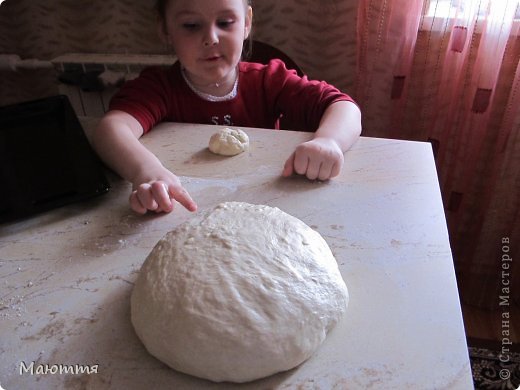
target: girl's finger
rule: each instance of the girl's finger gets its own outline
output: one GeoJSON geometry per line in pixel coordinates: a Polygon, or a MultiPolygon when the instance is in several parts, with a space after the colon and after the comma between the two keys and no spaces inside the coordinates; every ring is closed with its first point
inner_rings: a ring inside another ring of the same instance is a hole
{"type": "Polygon", "coordinates": [[[153,196],[151,188],[151,185],[147,183],[139,185],[139,186],[136,191],[137,191],[137,197],[142,206],[144,206],[147,210],[151,210],[153,211],[157,209],[159,207],[153,196]]]}
{"type": "Polygon", "coordinates": [[[130,196],[129,198],[129,202],[132,210],[139,214],[144,214],[148,211],[147,210],[140,202],[137,196],[137,191],[133,191],[130,196]]]}
{"type": "Polygon", "coordinates": [[[193,200],[185,188],[180,185],[173,185],[173,184],[168,187],[170,196],[177,201],[182,205],[188,210],[193,212],[197,210],[197,204],[193,200]]]}
{"type": "Polygon", "coordinates": [[[295,153],[292,153],[290,157],[285,162],[282,174],[282,176],[287,177],[291,176],[294,172],[293,166],[294,168],[294,163],[295,153]]]}
{"type": "Polygon", "coordinates": [[[337,176],[340,174],[342,167],[344,163],[344,157],[341,153],[339,160],[335,162],[331,170],[330,178],[332,178],[337,176]]]}
{"type": "Polygon", "coordinates": [[[317,159],[313,159],[315,160],[309,160],[308,165],[306,172],[306,177],[310,180],[315,180],[318,178],[321,168],[321,164],[322,166],[321,160],[317,159]]]}
{"type": "Polygon", "coordinates": [[[173,204],[170,198],[170,194],[169,194],[167,185],[163,182],[159,181],[152,183],[151,190],[154,200],[158,203],[158,207],[157,211],[169,212],[173,210],[173,204]]]}
{"type": "Polygon", "coordinates": [[[309,159],[306,153],[295,153],[294,162],[294,170],[297,174],[301,175],[305,175],[307,171],[309,163],[309,159]]]}

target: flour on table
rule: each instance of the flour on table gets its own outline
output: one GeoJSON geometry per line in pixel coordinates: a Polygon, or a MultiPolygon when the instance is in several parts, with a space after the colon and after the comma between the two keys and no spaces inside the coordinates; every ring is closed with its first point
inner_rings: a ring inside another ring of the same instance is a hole
{"type": "Polygon", "coordinates": [[[152,250],[142,267],[131,296],[131,319],[137,334],[151,354],[178,371],[214,381],[248,382],[296,367],[309,358],[325,340],[327,332],[333,328],[346,310],[348,302],[348,292],[332,253],[321,235],[296,218],[273,207],[236,202],[221,203],[206,215],[194,218],[165,235],[152,250]]]}
{"type": "Polygon", "coordinates": [[[241,153],[248,149],[249,145],[249,138],[245,132],[239,129],[223,128],[212,135],[209,142],[209,150],[216,154],[227,156],[233,156],[241,153]]]}

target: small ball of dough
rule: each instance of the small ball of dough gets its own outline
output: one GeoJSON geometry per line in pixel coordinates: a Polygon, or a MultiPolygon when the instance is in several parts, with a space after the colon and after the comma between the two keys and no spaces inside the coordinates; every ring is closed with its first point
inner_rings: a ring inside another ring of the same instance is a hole
{"type": "Polygon", "coordinates": [[[138,336],[151,354],[178,371],[215,381],[247,382],[296,367],[310,357],[325,340],[327,332],[334,327],[346,310],[348,302],[348,291],[332,253],[322,236],[298,219],[276,208],[239,202],[226,202],[205,215],[194,218],[163,237],[152,250],[142,267],[131,296],[131,320],[138,336]]]}
{"type": "Polygon", "coordinates": [[[245,132],[239,129],[223,128],[211,136],[209,143],[209,150],[216,154],[227,156],[233,156],[241,153],[248,149],[249,145],[249,138],[245,132]]]}

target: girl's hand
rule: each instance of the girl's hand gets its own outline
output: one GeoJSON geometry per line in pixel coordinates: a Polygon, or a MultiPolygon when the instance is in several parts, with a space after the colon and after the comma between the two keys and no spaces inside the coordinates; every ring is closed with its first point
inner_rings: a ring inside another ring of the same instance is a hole
{"type": "Polygon", "coordinates": [[[344,162],[344,158],[342,150],[336,141],[330,138],[322,137],[317,137],[310,141],[305,142],[297,146],[295,150],[285,163],[282,175],[286,178],[294,173],[304,175],[311,180],[327,180],[338,175],[340,172],[344,162]]]}
{"type": "Polygon", "coordinates": [[[131,208],[136,212],[140,214],[145,214],[148,210],[158,212],[171,212],[174,208],[174,201],[177,201],[187,209],[192,212],[197,210],[197,206],[181,183],[177,176],[165,169],[156,178],[137,179],[134,183],[133,190],[130,196],[129,200],[131,208]]]}
{"type": "Polygon", "coordinates": [[[196,211],[197,206],[175,175],[163,166],[157,157],[152,153],[138,140],[144,134],[144,129],[137,119],[125,112],[116,110],[107,112],[91,135],[90,140],[94,148],[103,161],[120,176],[133,184],[132,192],[129,199],[131,209],[140,214],[144,214],[149,210],[157,212],[171,212],[174,207],[174,201],[177,201],[190,211],[196,211]]]}

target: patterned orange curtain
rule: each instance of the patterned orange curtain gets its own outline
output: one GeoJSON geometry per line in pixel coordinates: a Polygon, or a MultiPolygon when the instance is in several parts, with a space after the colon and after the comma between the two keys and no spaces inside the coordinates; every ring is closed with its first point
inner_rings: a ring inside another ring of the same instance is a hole
{"type": "Polygon", "coordinates": [[[520,303],[520,219],[520,38],[519,33],[520,13],[519,0],[360,0],[357,27],[358,55],[355,96],[364,112],[364,135],[432,142],[444,203],[451,243],[462,299],[468,303],[490,308],[498,308],[501,289],[505,282],[517,287],[511,289],[512,298],[520,303]]]}

